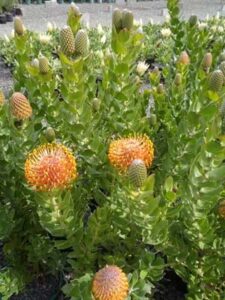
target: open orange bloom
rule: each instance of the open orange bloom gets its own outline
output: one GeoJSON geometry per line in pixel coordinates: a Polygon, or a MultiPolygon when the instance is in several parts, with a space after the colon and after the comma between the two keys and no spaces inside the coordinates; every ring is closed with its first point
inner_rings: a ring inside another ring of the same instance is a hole
{"type": "Polygon", "coordinates": [[[154,156],[154,149],[152,141],[145,135],[141,135],[143,136],[138,136],[123,138],[116,140],[111,142],[108,155],[110,162],[113,166],[117,168],[121,171],[127,171],[128,168],[135,159],[139,159],[145,162],[146,167],[150,167],[152,163],[154,156]]]}
{"type": "Polygon", "coordinates": [[[115,266],[107,266],[102,269],[98,271],[95,275],[92,286],[92,291],[95,300],[124,300],[127,298],[128,294],[129,286],[127,277],[125,274],[119,267],[115,266]]]}
{"type": "Polygon", "coordinates": [[[25,176],[29,184],[35,188],[40,191],[50,191],[54,189],[61,189],[65,188],[77,177],[76,162],[74,157],[69,149],[64,146],[60,144],[44,144],[35,149],[29,154],[27,159],[25,163],[25,176]]]}

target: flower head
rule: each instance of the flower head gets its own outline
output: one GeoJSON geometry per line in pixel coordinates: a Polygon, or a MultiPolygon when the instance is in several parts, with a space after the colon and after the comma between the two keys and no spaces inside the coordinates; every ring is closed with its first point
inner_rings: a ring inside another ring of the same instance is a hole
{"type": "Polygon", "coordinates": [[[212,32],[216,32],[217,30],[217,26],[213,25],[215,26],[211,26],[211,30],[212,32]]]}
{"type": "Polygon", "coordinates": [[[166,14],[165,17],[165,22],[168,23],[170,22],[171,18],[169,14],[166,14]]]}
{"type": "Polygon", "coordinates": [[[106,40],[107,39],[105,33],[101,38],[101,40],[100,40],[102,44],[105,44],[106,40]]]}
{"type": "Polygon", "coordinates": [[[108,155],[111,164],[115,167],[121,171],[127,171],[128,168],[135,159],[140,159],[144,161],[146,167],[150,167],[152,163],[154,156],[154,150],[152,141],[145,135],[140,135],[142,136],[138,136],[123,138],[119,139],[111,142],[108,155]]]}
{"type": "Polygon", "coordinates": [[[119,267],[115,266],[105,266],[104,268],[98,271],[95,275],[92,286],[92,290],[94,297],[95,300],[124,300],[126,299],[128,295],[128,291],[129,287],[128,280],[126,275],[119,267]]]}
{"type": "Polygon", "coordinates": [[[52,32],[54,29],[54,25],[50,22],[48,22],[47,25],[47,30],[48,32],[52,32]]]}
{"type": "Polygon", "coordinates": [[[219,20],[220,18],[220,12],[218,11],[215,17],[216,20],[219,20]]]}
{"type": "Polygon", "coordinates": [[[218,32],[220,33],[224,32],[224,28],[222,26],[218,26],[218,32]]]}
{"type": "Polygon", "coordinates": [[[28,183],[36,189],[40,191],[50,191],[54,189],[64,189],[77,177],[76,162],[74,157],[69,149],[62,145],[52,143],[54,144],[45,144],[40,146],[35,149],[29,154],[27,159],[25,163],[25,176],[28,183]]]}
{"type": "Polygon", "coordinates": [[[51,36],[47,34],[40,34],[39,37],[39,41],[43,44],[48,44],[50,42],[51,38],[51,36]]]}
{"type": "Polygon", "coordinates": [[[198,25],[199,30],[201,30],[201,31],[208,27],[207,23],[205,22],[199,22],[198,25]]]}
{"type": "Polygon", "coordinates": [[[98,24],[97,29],[98,34],[100,35],[104,34],[104,32],[103,28],[101,24],[98,24]]]}
{"type": "Polygon", "coordinates": [[[170,28],[162,28],[161,31],[161,33],[163,37],[167,37],[171,36],[172,32],[171,32],[170,28]]]}
{"type": "Polygon", "coordinates": [[[15,37],[15,32],[14,28],[11,32],[10,37],[13,38],[15,37]]]}
{"type": "Polygon", "coordinates": [[[149,66],[149,65],[144,62],[140,61],[138,64],[136,69],[138,74],[141,76],[146,72],[149,66]]]}

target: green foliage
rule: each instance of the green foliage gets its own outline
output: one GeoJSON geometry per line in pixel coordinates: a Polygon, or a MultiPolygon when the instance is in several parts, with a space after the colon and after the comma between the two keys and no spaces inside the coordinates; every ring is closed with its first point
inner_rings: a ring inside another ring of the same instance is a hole
{"type": "Polygon", "coordinates": [[[9,269],[0,273],[0,294],[4,295],[2,299],[5,300],[9,299],[12,295],[17,294],[24,288],[24,279],[22,274],[17,273],[10,269],[9,269]]]}

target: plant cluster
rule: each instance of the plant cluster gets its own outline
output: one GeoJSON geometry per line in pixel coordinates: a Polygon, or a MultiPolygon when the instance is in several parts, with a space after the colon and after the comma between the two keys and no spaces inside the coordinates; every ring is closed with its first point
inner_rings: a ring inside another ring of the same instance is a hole
{"type": "Polygon", "coordinates": [[[78,7],[73,4],[69,7],[67,25],[60,30],[49,25],[47,34],[38,35],[26,29],[21,19],[16,18],[14,23],[15,35],[1,42],[3,46],[1,52],[7,64],[13,65],[14,87],[8,98],[0,93],[1,152],[0,213],[0,238],[4,245],[3,249],[7,264],[0,272],[0,292],[5,300],[22,290],[31,279],[43,273],[63,274],[64,284],[62,288],[65,295],[71,299],[97,300],[154,299],[155,285],[161,279],[166,268],[172,268],[188,285],[187,299],[223,299],[225,295],[224,279],[225,275],[224,250],[225,207],[224,203],[225,155],[225,106],[223,102],[225,78],[225,68],[224,41],[218,28],[223,26],[223,18],[211,18],[203,24],[194,15],[187,22],[179,19],[179,0],[167,0],[170,18],[162,27],[150,24],[143,29],[134,21],[132,11],[116,9],[113,14],[111,30],[102,28],[88,30],[80,25],[81,15],[78,7]],[[154,50],[155,41],[160,41],[154,50]]]}

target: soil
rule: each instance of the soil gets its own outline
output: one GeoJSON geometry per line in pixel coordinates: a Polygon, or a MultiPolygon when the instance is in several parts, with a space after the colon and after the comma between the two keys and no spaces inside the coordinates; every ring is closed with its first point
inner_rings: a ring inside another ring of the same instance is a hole
{"type": "Polygon", "coordinates": [[[60,291],[60,280],[55,277],[51,275],[46,275],[48,276],[42,276],[36,279],[35,281],[28,285],[25,291],[17,295],[10,298],[10,300],[61,300],[65,299],[61,292],[60,291]]]}
{"type": "Polygon", "coordinates": [[[170,269],[165,272],[165,274],[164,278],[160,281],[159,282],[156,287],[156,292],[154,296],[154,300],[183,300],[185,299],[185,295],[187,292],[187,287],[186,283],[182,281],[182,279],[172,270],[170,269]]]}
{"type": "MultiPolygon", "coordinates": [[[[31,283],[27,286],[26,290],[17,295],[11,297],[10,300],[61,300],[65,299],[60,290],[61,290],[61,283],[60,279],[52,275],[42,275],[37,278],[31,283]]],[[[4,244],[0,243],[0,270],[6,266],[7,265],[3,254],[3,245],[4,244]]],[[[1,300],[1,296],[0,294],[0,298],[1,300]]]]}
{"type": "Polygon", "coordinates": [[[6,266],[6,261],[5,261],[2,249],[3,247],[3,245],[0,241],[0,270],[6,266]]]}

